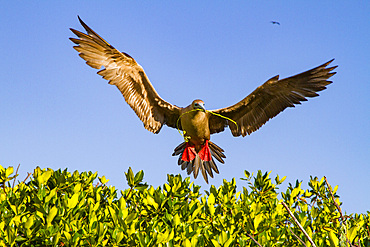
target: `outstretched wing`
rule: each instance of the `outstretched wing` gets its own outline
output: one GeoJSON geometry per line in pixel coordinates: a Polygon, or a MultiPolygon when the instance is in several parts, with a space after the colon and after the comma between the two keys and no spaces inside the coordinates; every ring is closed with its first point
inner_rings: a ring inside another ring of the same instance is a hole
{"type": "Polygon", "coordinates": [[[159,96],[150,82],[143,69],[130,55],[120,52],[108,43],[90,28],[78,17],[81,24],[87,32],[87,35],[81,32],[73,29],[70,30],[79,38],[70,38],[71,41],[78,45],[73,48],[78,51],[80,56],[85,60],[88,65],[96,69],[104,68],[97,73],[110,82],[108,83],[116,86],[121,92],[127,102],[143,123],[146,129],[154,133],[158,133],[164,124],[176,129],[176,122],[180,115],[180,108],[165,101],[159,96]]]}
{"type": "Polygon", "coordinates": [[[330,72],[338,66],[326,68],[334,59],[326,63],[315,68],[291,77],[279,80],[279,76],[275,76],[260,86],[244,99],[232,106],[212,111],[227,117],[235,121],[238,126],[231,122],[223,118],[211,114],[209,121],[211,134],[223,131],[228,125],[232,132],[233,136],[245,136],[257,130],[270,119],[274,117],[288,107],[293,107],[303,101],[307,101],[306,97],[314,97],[318,96],[317,92],[324,90],[328,84],[333,83],[327,80],[337,72],[330,72]]]}

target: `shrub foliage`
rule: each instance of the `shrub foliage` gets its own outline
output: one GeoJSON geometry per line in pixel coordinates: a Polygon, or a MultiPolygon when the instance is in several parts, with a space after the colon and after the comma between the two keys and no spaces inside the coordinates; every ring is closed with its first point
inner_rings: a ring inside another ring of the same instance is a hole
{"type": "Polygon", "coordinates": [[[316,177],[310,179],[307,190],[301,189],[301,182],[290,184],[285,192],[278,193],[278,187],[285,179],[278,176],[273,180],[269,177],[269,173],[258,172],[255,176],[245,171],[245,186],[238,192],[233,178],[230,182],[224,180],[223,185],[218,188],[211,186],[209,191],[200,192],[200,187],[191,183],[188,177],[184,179],[179,175],[168,175],[167,181],[163,186],[155,188],[143,182],[144,171],[134,174],[130,168],[125,175],[129,187],[118,194],[115,187],[105,185],[108,181],[104,176],[98,178],[100,182],[94,182],[98,173],[76,171],[71,173],[66,170],[41,169],[37,167],[30,176],[30,181],[14,183],[17,175],[13,175],[13,167],[4,168],[0,165],[0,246],[226,246],[370,246],[369,230],[370,226],[370,211],[365,214],[342,214],[340,207],[341,203],[336,193],[337,187],[331,188],[325,177],[320,180],[316,177]]]}

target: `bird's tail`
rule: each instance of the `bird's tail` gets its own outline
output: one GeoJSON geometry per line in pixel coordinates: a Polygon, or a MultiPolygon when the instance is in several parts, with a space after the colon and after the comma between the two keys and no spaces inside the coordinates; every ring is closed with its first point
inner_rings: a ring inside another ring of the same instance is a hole
{"type": "Polygon", "coordinates": [[[217,159],[219,162],[224,163],[223,158],[227,157],[223,154],[224,150],[215,144],[210,141],[206,140],[205,144],[201,148],[197,153],[194,145],[188,142],[184,142],[177,146],[174,150],[173,156],[179,155],[178,163],[181,167],[182,171],[186,169],[189,176],[193,171],[194,178],[197,178],[200,169],[205,180],[208,184],[208,179],[207,172],[213,179],[213,174],[212,170],[218,174],[219,172],[213,157],[217,159]]]}

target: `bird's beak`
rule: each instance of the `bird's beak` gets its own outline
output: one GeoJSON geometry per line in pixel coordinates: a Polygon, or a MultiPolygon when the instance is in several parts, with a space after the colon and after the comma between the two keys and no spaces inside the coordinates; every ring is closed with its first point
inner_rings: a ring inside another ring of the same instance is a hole
{"type": "Polygon", "coordinates": [[[204,104],[205,103],[199,103],[200,109],[203,109],[201,110],[206,111],[204,104]]]}

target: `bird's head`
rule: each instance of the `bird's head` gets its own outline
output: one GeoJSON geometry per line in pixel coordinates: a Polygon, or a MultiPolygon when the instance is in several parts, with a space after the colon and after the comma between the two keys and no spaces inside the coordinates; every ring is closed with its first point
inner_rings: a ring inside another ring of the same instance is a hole
{"type": "Polygon", "coordinates": [[[195,109],[199,109],[204,111],[206,110],[204,105],[206,104],[201,100],[197,99],[198,100],[194,100],[192,103],[192,108],[195,109]]]}

